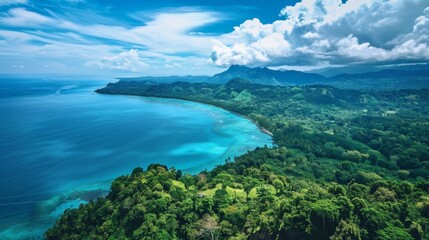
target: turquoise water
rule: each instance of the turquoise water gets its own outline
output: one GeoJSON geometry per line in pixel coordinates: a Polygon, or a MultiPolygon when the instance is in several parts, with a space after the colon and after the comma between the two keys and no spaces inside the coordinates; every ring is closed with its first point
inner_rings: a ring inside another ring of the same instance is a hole
{"type": "Polygon", "coordinates": [[[196,173],[223,163],[226,158],[239,155],[258,146],[271,145],[271,139],[248,120],[218,108],[197,103],[168,99],[147,98],[132,96],[116,96],[95,94],[94,90],[105,85],[109,81],[45,79],[19,79],[2,77],[0,83],[0,239],[39,239],[45,230],[52,225],[61,213],[66,209],[106,194],[112,180],[120,175],[128,174],[137,166],[145,167],[152,163],[159,163],[191,173],[196,173]]]}

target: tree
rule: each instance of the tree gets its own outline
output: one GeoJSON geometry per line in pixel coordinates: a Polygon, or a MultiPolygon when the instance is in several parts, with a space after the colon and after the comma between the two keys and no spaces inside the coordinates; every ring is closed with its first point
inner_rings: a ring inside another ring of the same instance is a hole
{"type": "Polygon", "coordinates": [[[343,220],[341,220],[336,229],[335,233],[328,239],[333,240],[362,240],[361,236],[359,226],[353,223],[347,222],[343,220]]]}
{"type": "Polygon", "coordinates": [[[180,181],[184,184],[186,189],[189,190],[189,187],[194,185],[195,181],[194,177],[193,176],[189,174],[186,174],[180,178],[180,181]]]}
{"type": "Polygon", "coordinates": [[[344,153],[346,154],[343,154],[343,157],[353,162],[359,163],[364,161],[369,158],[369,155],[367,154],[362,153],[356,150],[350,150],[344,153]]]}
{"type": "Polygon", "coordinates": [[[219,239],[219,233],[220,228],[216,220],[213,216],[207,215],[203,215],[205,216],[201,219],[197,221],[196,225],[198,229],[196,233],[196,237],[199,238],[213,240],[219,239]]]}
{"type": "Polygon", "coordinates": [[[248,195],[252,189],[256,186],[257,186],[258,182],[258,180],[257,180],[252,177],[250,177],[246,176],[246,178],[245,176],[243,180],[242,183],[243,181],[243,186],[244,190],[246,193],[246,198],[248,198],[248,195]]]}
{"type": "Polygon", "coordinates": [[[353,183],[349,185],[348,193],[348,197],[349,195],[351,199],[355,197],[361,198],[359,197],[365,196],[369,194],[369,190],[368,186],[361,184],[357,183],[353,183]]]}
{"type": "Polygon", "coordinates": [[[327,239],[333,234],[338,223],[340,215],[339,210],[339,206],[334,202],[330,200],[319,200],[312,204],[311,209],[310,220],[314,229],[314,233],[322,239],[327,239]]]}
{"type": "Polygon", "coordinates": [[[361,209],[360,213],[361,219],[361,224],[369,233],[372,238],[375,232],[387,226],[388,218],[387,214],[379,209],[377,209],[373,207],[367,207],[369,208],[365,208],[361,209]]]}
{"type": "Polygon", "coordinates": [[[125,227],[125,231],[128,236],[132,235],[132,234],[136,229],[140,227],[144,220],[146,209],[143,204],[136,204],[127,215],[124,220],[125,227]]]}
{"type": "Polygon", "coordinates": [[[276,192],[278,193],[282,191],[284,186],[283,182],[281,180],[277,179],[276,178],[273,182],[273,186],[276,188],[276,192]]]}
{"type": "Polygon", "coordinates": [[[230,198],[227,191],[224,189],[218,189],[215,193],[213,197],[213,200],[215,205],[217,209],[217,210],[224,207],[228,206],[228,205],[230,202],[230,198]]]}
{"type": "Polygon", "coordinates": [[[414,240],[414,238],[407,232],[404,229],[392,226],[389,226],[385,228],[377,231],[377,240],[414,240]]]}
{"type": "Polygon", "coordinates": [[[337,200],[337,205],[340,207],[339,212],[340,210],[340,215],[341,219],[348,219],[352,213],[353,205],[350,200],[350,199],[345,196],[339,196],[337,200]]]}
{"type": "Polygon", "coordinates": [[[415,240],[421,240],[422,236],[423,236],[423,232],[422,227],[421,225],[415,222],[413,222],[410,227],[410,233],[415,240]]]}
{"type": "Polygon", "coordinates": [[[374,194],[374,196],[377,200],[382,202],[389,201],[394,201],[396,193],[395,192],[388,189],[384,187],[378,187],[374,194]]]}
{"type": "Polygon", "coordinates": [[[370,183],[377,181],[382,180],[382,177],[377,174],[373,172],[368,172],[358,171],[356,176],[356,180],[357,182],[365,184],[370,183]]]}
{"type": "Polygon", "coordinates": [[[196,203],[196,211],[198,211],[198,213],[202,215],[205,214],[212,214],[213,212],[213,210],[214,202],[212,197],[203,197],[201,198],[197,198],[196,203]]]}
{"type": "Polygon", "coordinates": [[[234,177],[232,175],[225,172],[222,172],[216,176],[213,180],[215,183],[219,183],[222,184],[222,187],[225,188],[228,186],[230,186],[234,181],[234,177]]]}
{"type": "Polygon", "coordinates": [[[234,233],[235,228],[236,230],[236,226],[234,226],[230,223],[227,221],[225,220],[220,223],[220,228],[221,238],[224,239],[229,239],[234,233]]]}

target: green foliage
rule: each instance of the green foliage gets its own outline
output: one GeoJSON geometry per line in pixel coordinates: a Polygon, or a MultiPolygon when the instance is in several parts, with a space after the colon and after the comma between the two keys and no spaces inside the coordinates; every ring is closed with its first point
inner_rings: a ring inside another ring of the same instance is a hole
{"type": "Polygon", "coordinates": [[[240,168],[242,172],[251,172],[256,168],[264,168],[260,162],[251,160],[245,155],[235,161],[205,173],[203,177],[193,177],[187,190],[181,180],[186,179],[177,175],[174,169],[168,170],[160,166],[128,176],[121,177],[114,181],[111,192],[107,197],[65,212],[61,219],[46,234],[47,239],[70,239],[74,236],[80,239],[196,239],[212,239],[241,238],[245,236],[278,238],[319,239],[425,239],[429,223],[428,219],[422,215],[426,205],[425,199],[429,199],[428,193],[412,184],[392,181],[373,182],[366,185],[355,183],[345,186],[326,182],[321,184],[293,177],[286,178],[266,169],[267,174],[255,174],[250,177],[237,172],[240,168]],[[235,186],[241,184],[246,187],[245,182],[255,183],[255,196],[237,195],[232,190],[223,189],[219,180],[226,178],[235,186]],[[211,195],[202,194],[196,190],[197,183],[205,181],[208,186],[213,186],[211,195]],[[233,169],[234,174],[225,174],[225,169],[233,169]],[[168,188],[149,187],[158,185],[171,187],[168,188]]]}
{"type": "MultiPolygon", "coordinates": [[[[304,158],[297,158],[295,170],[290,169],[286,172],[297,176],[303,173],[313,173],[314,177],[329,181],[334,180],[344,184],[357,177],[366,182],[365,176],[356,176],[357,170],[369,173],[376,173],[380,176],[412,181],[429,178],[429,104],[429,90],[367,91],[345,90],[327,86],[317,86],[285,87],[250,84],[246,81],[236,79],[224,85],[204,83],[194,83],[178,82],[170,84],[157,84],[141,81],[120,81],[97,91],[101,93],[138,95],[186,99],[215,105],[249,117],[260,126],[273,133],[275,144],[303,152],[299,155],[309,155],[319,161],[302,161],[304,158]],[[350,162],[349,169],[341,169],[335,174],[330,171],[346,160],[350,162]]],[[[289,155],[276,156],[290,166],[289,155]]]]}
{"type": "Polygon", "coordinates": [[[331,240],[410,239],[420,240],[429,238],[429,104],[429,90],[408,90],[385,92],[362,92],[322,86],[288,87],[253,85],[244,81],[236,80],[225,85],[203,83],[193,84],[181,82],[170,84],[155,84],[144,82],[118,82],[98,91],[104,93],[177,98],[212,104],[245,115],[267,131],[272,132],[276,146],[258,148],[197,176],[187,175],[182,176],[181,172],[158,164],[151,164],[146,171],[140,168],[135,169],[130,176],[123,176],[113,181],[109,196],[67,211],[45,235],[48,240],[53,239],[310,239],[331,240]]]}
{"type": "Polygon", "coordinates": [[[378,231],[377,232],[377,240],[413,240],[413,237],[407,232],[404,229],[390,226],[378,231]]]}
{"type": "Polygon", "coordinates": [[[362,240],[359,227],[355,224],[353,223],[349,223],[343,220],[342,219],[336,229],[335,233],[330,238],[330,240],[362,240]]]}

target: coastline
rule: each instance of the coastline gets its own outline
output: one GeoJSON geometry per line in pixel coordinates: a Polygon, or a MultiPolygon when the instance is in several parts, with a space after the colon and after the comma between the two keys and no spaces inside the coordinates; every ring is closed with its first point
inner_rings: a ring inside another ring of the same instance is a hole
{"type": "Polygon", "coordinates": [[[177,97],[159,96],[153,96],[137,94],[123,94],[119,93],[101,92],[100,90],[104,89],[102,88],[94,91],[95,93],[100,94],[116,95],[131,96],[137,96],[150,98],[167,99],[173,99],[187,101],[197,103],[204,104],[216,107],[222,109],[231,113],[249,120],[250,121],[257,127],[259,131],[270,136],[271,138],[275,135],[274,134],[265,128],[259,125],[259,123],[255,120],[251,118],[250,117],[237,112],[226,108],[222,106],[216,105],[214,103],[203,101],[199,101],[191,99],[177,97]]]}
{"type": "MultiPolygon", "coordinates": [[[[54,222],[61,218],[58,216],[64,214],[64,209],[73,205],[72,209],[73,208],[78,208],[81,202],[77,199],[73,199],[74,195],[79,195],[79,197],[84,194],[87,201],[92,200],[85,191],[81,191],[77,192],[73,191],[71,194],[55,196],[55,198],[53,197],[46,198],[47,202],[43,202],[36,206],[37,208],[37,213],[44,216],[49,214],[48,219],[55,219],[52,223],[48,223],[46,226],[53,227],[54,222]],[[59,215],[52,218],[51,212],[59,215]]],[[[26,236],[21,238],[33,238],[33,234],[36,238],[42,235],[38,233],[44,233],[46,229],[45,225],[40,227],[41,230],[35,234],[32,233],[33,229],[39,228],[40,224],[34,220],[31,220],[31,224],[21,224],[20,222],[17,224],[11,224],[7,223],[8,229],[10,225],[17,226],[9,229],[13,229],[13,231],[4,232],[0,231],[0,239],[10,239],[3,236],[17,235],[18,233],[23,234],[28,234],[29,237],[26,236]]],[[[249,142],[253,142],[253,147],[248,149],[251,150],[258,146],[263,147],[265,143],[270,146],[272,141],[270,138],[264,134],[258,133],[260,132],[255,129],[255,125],[262,133],[262,130],[256,124],[251,127],[252,131],[248,131],[249,136],[241,138],[249,142]],[[257,141],[253,141],[250,134],[253,134],[264,140],[263,143],[257,141]]],[[[186,102],[194,102],[199,104],[206,105],[207,111],[212,111],[209,106],[215,107],[214,112],[218,111],[222,114],[229,115],[229,117],[236,118],[235,116],[239,116],[248,119],[253,123],[255,123],[250,118],[218,106],[212,104],[204,103],[196,101],[192,101],[188,99],[169,98],[173,100],[187,101],[182,103],[178,102],[181,105],[187,105],[186,102]]],[[[84,102],[84,105],[89,105],[86,98],[82,98],[81,96],[90,96],[91,99],[94,92],[97,89],[104,87],[105,85],[100,84],[96,86],[94,84],[86,88],[86,85],[80,86],[86,91],[77,91],[81,89],[79,88],[73,89],[73,94],[76,92],[79,94],[78,102],[84,102]]],[[[226,157],[221,157],[222,161],[211,167],[204,168],[198,169],[202,165],[198,165],[195,169],[193,175],[196,175],[202,171],[211,170],[218,165],[224,165],[226,157]]],[[[59,98],[67,97],[67,99],[75,95],[69,94],[59,95],[51,96],[47,96],[49,102],[52,97],[59,98]]],[[[124,105],[124,101],[119,99],[126,97],[127,99],[126,94],[108,94],[111,95],[125,95],[123,96],[117,96],[117,101],[124,105]]],[[[113,176],[112,180],[124,175],[128,175],[132,172],[130,171],[122,173],[113,176]]],[[[233,122],[245,122],[245,125],[251,125],[251,123],[243,119],[237,119],[233,122]]],[[[113,107],[113,103],[110,101],[104,101],[105,97],[99,101],[102,101],[107,104],[111,108],[113,107]]],[[[246,153],[246,151],[242,151],[237,153],[236,155],[234,151],[234,156],[240,156],[246,153]]],[[[165,97],[160,97],[145,96],[143,97],[148,98],[169,99],[165,97]]],[[[106,196],[112,184],[109,182],[107,185],[107,191],[105,194],[106,196]]],[[[97,196],[93,198],[95,200],[102,196],[97,195],[97,196]]],[[[142,100],[137,100],[138,104],[140,104],[142,100]]],[[[97,110],[101,109],[97,104],[97,110]]],[[[79,185],[75,188],[80,188],[81,185],[79,185]]],[[[207,116],[208,120],[210,120],[210,116],[207,116]]],[[[170,167],[169,168],[174,166],[165,164],[170,167]]],[[[183,168],[176,168],[179,169],[183,171],[183,168]]],[[[38,216],[40,215],[35,215],[38,218],[42,218],[38,216]]],[[[44,217],[41,221],[45,222],[44,217]]],[[[94,192],[98,192],[97,188],[94,192]]],[[[75,106],[81,106],[79,105],[72,105],[75,106]]],[[[69,103],[71,101],[66,101],[69,103]]],[[[103,95],[99,95],[100,97],[103,95]]]]}

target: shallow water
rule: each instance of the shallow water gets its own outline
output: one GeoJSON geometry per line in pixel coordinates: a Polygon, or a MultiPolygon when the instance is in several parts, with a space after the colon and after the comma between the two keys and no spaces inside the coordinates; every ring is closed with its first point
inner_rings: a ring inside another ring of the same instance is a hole
{"type": "Polygon", "coordinates": [[[145,167],[152,163],[159,163],[191,173],[196,173],[223,163],[226,158],[239,155],[258,146],[271,145],[271,140],[269,136],[259,131],[249,120],[215,107],[191,102],[169,99],[146,98],[133,96],[120,96],[102,95],[92,92],[97,88],[105,85],[108,81],[79,80],[0,78],[0,239],[17,239],[40,238],[44,232],[64,210],[105,194],[114,178],[124,174],[128,174],[137,166],[145,167]]]}

